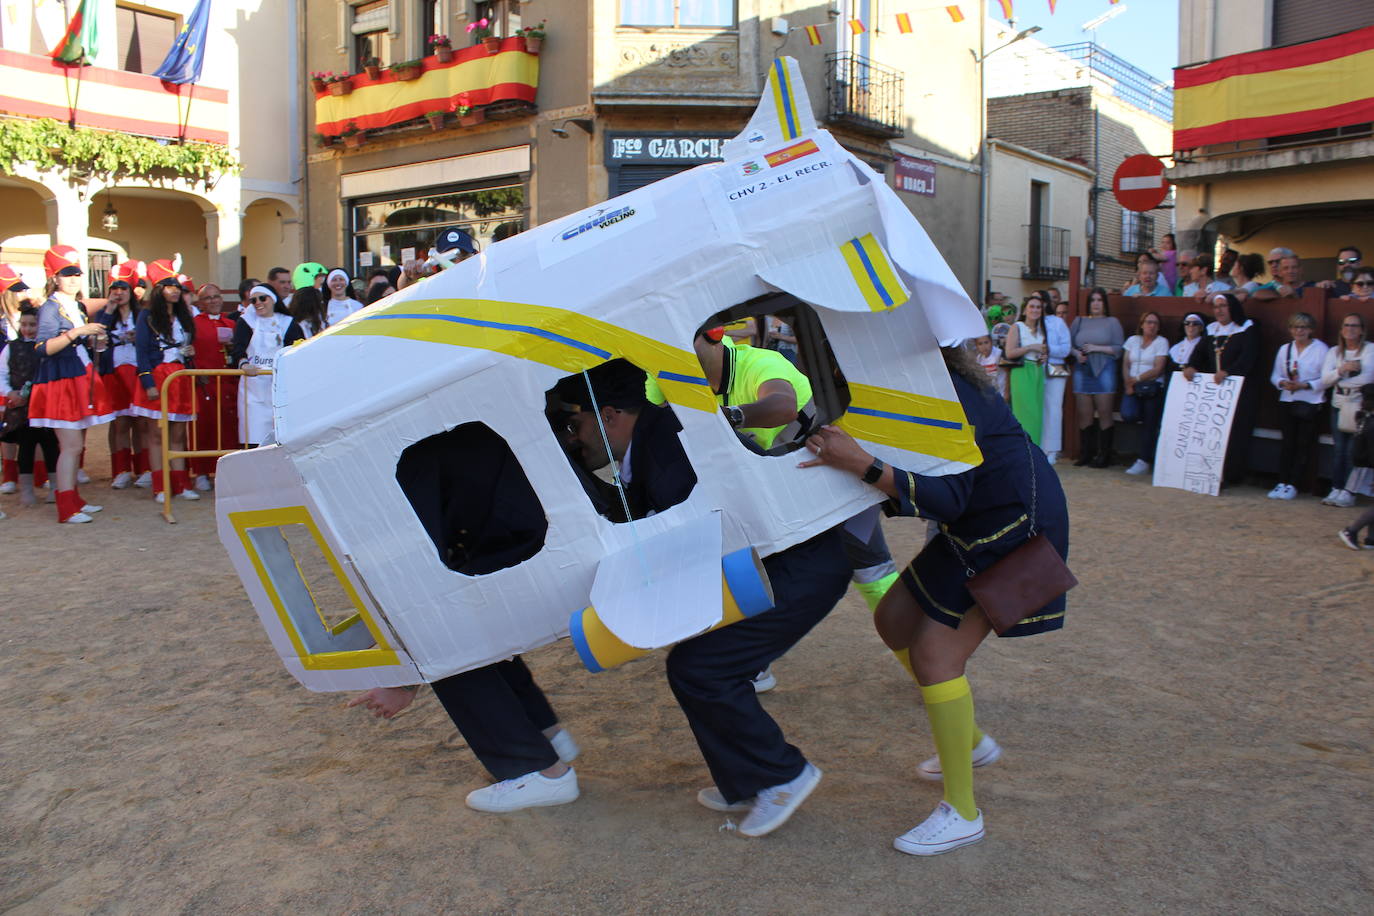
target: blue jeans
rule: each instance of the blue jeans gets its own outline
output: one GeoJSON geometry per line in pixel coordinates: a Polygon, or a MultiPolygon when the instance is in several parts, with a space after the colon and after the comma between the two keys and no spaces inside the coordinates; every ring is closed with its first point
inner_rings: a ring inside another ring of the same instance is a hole
{"type": "Polygon", "coordinates": [[[1138,457],[1147,463],[1154,464],[1156,447],[1161,425],[1163,408],[1165,400],[1164,392],[1160,392],[1150,397],[1140,397],[1134,394],[1124,394],[1120,405],[1121,421],[1128,423],[1141,422],[1141,437],[1138,457]]]}
{"type": "Polygon", "coordinates": [[[1353,466],[1352,456],[1355,434],[1343,432],[1338,428],[1339,412],[1333,409],[1331,413],[1332,454],[1331,475],[1331,484],[1334,489],[1345,489],[1353,466]]]}

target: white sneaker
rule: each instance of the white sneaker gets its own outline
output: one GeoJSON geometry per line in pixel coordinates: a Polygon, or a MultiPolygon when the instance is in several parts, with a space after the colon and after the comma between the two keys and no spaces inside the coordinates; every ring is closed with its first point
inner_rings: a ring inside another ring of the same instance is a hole
{"type": "Polygon", "coordinates": [[[771,671],[771,666],[758,673],[752,680],[752,683],[756,694],[770,691],[776,686],[777,682],[776,678],[771,671]]]}
{"type": "Polygon", "coordinates": [[[93,521],[93,517],[83,512],[76,512],[62,523],[67,524],[74,524],[89,523],[93,521]]]}
{"type": "Polygon", "coordinates": [[[720,812],[735,813],[750,811],[754,807],[755,799],[747,799],[734,803],[727,802],[715,785],[699,790],[697,797],[698,803],[711,810],[720,812]]]}
{"type": "Polygon", "coordinates": [[[1135,476],[1142,475],[1149,472],[1151,468],[1151,464],[1141,459],[1137,459],[1124,473],[1135,476]]]}
{"type": "Polygon", "coordinates": [[[211,490],[212,486],[209,477],[206,475],[198,475],[195,480],[194,485],[194,489],[201,492],[207,492],[211,490]]]}
{"type": "Polygon", "coordinates": [[[103,510],[103,506],[89,504],[85,504],[80,511],[84,513],[93,515],[103,510]]]}
{"type": "Polygon", "coordinates": [[[110,488],[120,490],[130,487],[133,483],[135,478],[132,472],[124,471],[114,477],[110,488]]]}
{"type": "Polygon", "coordinates": [[[1047,451],[1045,453],[1046,459],[1049,464],[1053,464],[1057,462],[1059,455],[1059,451],[1047,451]]]}
{"type": "MultiPolygon", "coordinates": [[[[996,762],[1001,759],[1003,752],[1001,746],[989,735],[985,734],[972,751],[972,766],[976,768],[986,766],[996,762]]],[[[938,754],[918,764],[916,770],[918,777],[930,781],[942,782],[943,776],[938,754]]]]}
{"type": "Polygon", "coordinates": [[[1333,501],[1339,491],[1338,489],[1333,487],[1327,495],[1320,501],[1324,505],[1336,505],[1333,501]]]}
{"type": "Polygon", "coordinates": [[[980,809],[973,820],[966,820],[947,802],[941,801],[933,813],[921,824],[893,840],[893,845],[898,851],[912,855],[925,856],[936,855],[981,841],[985,837],[984,821],[980,809]]]}
{"type": "Polygon", "coordinates": [[[758,794],[748,815],[739,826],[738,832],[744,836],[753,837],[763,836],[782,826],[818,785],[822,775],[820,770],[808,762],[799,776],[787,783],[761,790],[758,794]]]}
{"type": "Polygon", "coordinates": [[[1338,537],[1342,544],[1353,550],[1360,550],[1361,548],[1356,539],[1355,535],[1347,529],[1341,529],[1338,533],[1338,537]]]}
{"type": "Polygon", "coordinates": [[[91,482],[91,478],[83,468],[78,468],[76,476],[76,480],[78,484],[87,484],[91,482]]]}
{"type": "Polygon", "coordinates": [[[201,496],[193,490],[188,489],[176,494],[177,497],[188,501],[196,501],[202,498],[201,496]]]}
{"type": "Polygon", "coordinates": [[[580,754],[580,748],[571,735],[566,729],[561,728],[556,734],[549,738],[550,743],[557,754],[560,761],[566,764],[572,763],[580,754]]]}
{"type": "Polygon", "coordinates": [[[518,777],[502,781],[471,792],[466,796],[466,804],[474,810],[496,813],[506,813],[533,807],[554,806],[571,803],[580,796],[575,770],[570,769],[558,778],[545,777],[537,771],[518,777]]]}
{"type": "Polygon", "coordinates": [[[17,490],[17,484],[11,480],[0,484],[0,494],[4,494],[6,495],[15,493],[17,490]]]}
{"type": "Polygon", "coordinates": [[[1296,499],[1298,492],[1295,486],[1286,484],[1282,484],[1282,491],[1277,498],[1281,500],[1292,500],[1296,499]]]}
{"type": "Polygon", "coordinates": [[[150,488],[152,485],[152,475],[151,471],[145,471],[135,480],[133,485],[138,488],[150,488]]]}
{"type": "Polygon", "coordinates": [[[1355,506],[1355,496],[1346,489],[1339,489],[1336,493],[1329,504],[1338,507],[1347,508],[1355,506]]]}
{"type": "Polygon", "coordinates": [[[158,504],[163,504],[165,501],[165,495],[162,491],[155,494],[155,502],[158,504]]]}
{"type": "Polygon", "coordinates": [[[1283,494],[1286,484],[1280,483],[1268,492],[1267,497],[1269,499],[1278,499],[1283,498],[1282,494],[1283,494]]]}

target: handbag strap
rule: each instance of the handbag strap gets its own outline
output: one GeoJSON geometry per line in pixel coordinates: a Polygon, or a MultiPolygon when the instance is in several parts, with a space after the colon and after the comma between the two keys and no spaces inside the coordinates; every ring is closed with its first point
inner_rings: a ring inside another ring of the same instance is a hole
{"type": "MultiPolygon", "coordinates": [[[[1028,517],[1029,527],[1026,542],[1035,538],[1037,533],[1036,522],[1036,512],[1038,501],[1038,491],[1036,470],[1031,449],[1031,440],[1023,428],[1023,440],[1025,444],[1031,483],[1031,503],[1028,517]]],[[[947,530],[942,530],[942,534],[964,568],[967,578],[972,578],[977,574],[969,564],[965,555],[953,537],[947,530]]]]}

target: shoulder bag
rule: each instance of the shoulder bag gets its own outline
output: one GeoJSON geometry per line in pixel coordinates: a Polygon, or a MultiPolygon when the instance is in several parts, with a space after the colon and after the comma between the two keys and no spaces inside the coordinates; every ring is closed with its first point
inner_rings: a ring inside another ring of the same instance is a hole
{"type": "Polygon", "coordinates": [[[945,536],[968,574],[967,590],[982,609],[999,636],[1077,585],[1078,581],[1047,537],[1036,532],[1037,485],[1036,471],[1030,449],[1030,439],[1026,436],[1028,464],[1032,487],[1028,539],[1014,550],[980,573],[975,573],[952,538],[945,536]]]}

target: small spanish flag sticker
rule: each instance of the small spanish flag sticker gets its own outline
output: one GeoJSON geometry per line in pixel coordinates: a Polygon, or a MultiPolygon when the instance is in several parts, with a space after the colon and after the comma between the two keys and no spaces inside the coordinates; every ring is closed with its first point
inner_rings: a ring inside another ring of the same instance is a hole
{"type": "Polygon", "coordinates": [[[866,30],[864,23],[858,18],[849,20],[848,24],[853,34],[856,35],[863,34],[866,30]]]}
{"type": "Polygon", "coordinates": [[[810,45],[817,46],[821,44],[821,38],[818,26],[812,25],[805,26],[806,35],[810,45]]]}
{"type": "Polygon", "coordinates": [[[910,14],[906,13],[898,13],[896,16],[896,22],[899,33],[904,34],[909,34],[913,31],[910,19],[910,14]]]}
{"type": "Polygon", "coordinates": [[[958,23],[964,21],[964,16],[958,5],[945,6],[946,11],[954,23],[958,23]]]}

